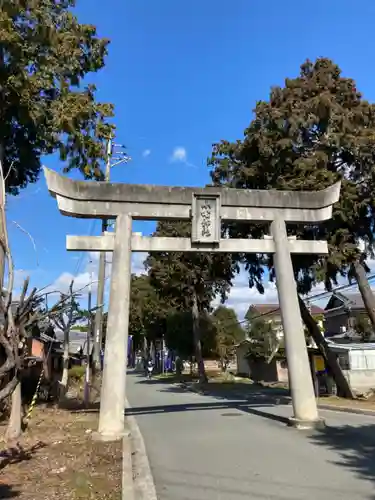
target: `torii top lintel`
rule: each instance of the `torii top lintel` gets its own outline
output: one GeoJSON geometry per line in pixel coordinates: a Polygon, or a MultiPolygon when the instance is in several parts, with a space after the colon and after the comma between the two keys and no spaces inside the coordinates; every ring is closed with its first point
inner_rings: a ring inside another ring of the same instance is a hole
{"type": "Polygon", "coordinates": [[[339,182],[321,191],[246,190],[242,189],[210,187],[172,187],[166,186],[88,181],[74,181],[59,174],[50,169],[44,168],[47,185],[51,195],[57,198],[59,209],[63,214],[75,217],[90,218],[106,218],[115,217],[121,213],[130,212],[136,219],[189,218],[193,196],[207,197],[220,195],[221,215],[223,219],[232,220],[272,220],[272,214],[276,210],[283,213],[286,221],[316,222],[329,219],[332,212],[332,205],[339,200],[341,183],[339,182]]]}

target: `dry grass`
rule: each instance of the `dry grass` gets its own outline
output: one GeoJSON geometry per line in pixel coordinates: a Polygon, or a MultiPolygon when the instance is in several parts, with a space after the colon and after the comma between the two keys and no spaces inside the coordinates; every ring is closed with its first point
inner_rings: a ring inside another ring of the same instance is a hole
{"type": "Polygon", "coordinates": [[[333,396],[328,397],[323,397],[318,399],[318,403],[321,404],[333,406],[338,406],[345,407],[353,409],[361,409],[375,411],[375,398],[366,399],[362,399],[350,400],[333,396]]]}
{"type": "MultiPolygon", "coordinates": [[[[229,372],[224,373],[220,370],[206,370],[206,374],[208,378],[209,383],[213,382],[222,383],[231,383],[235,382],[239,384],[244,383],[248,384],[253,382],[250,379],[238,377],[229,372]]],[[[196,370],[192,373],[188,371],[184,371],[181,375],[176,375],[175,373],[155,374],[153,377],[154,379],[162,381],[166,383],[185,382],[199,382],[199,376],[196,370]]]]}
{"type": "MultiPolygon", "coordinates": [[[[0,498],[16,498],[20,500],[119,500],[121,496],[122,450],[121,443],[100,443],[92,441],[91,432],[97,428],[97,410],[88,411],[69,409],[60,409],[44,407],[36,407],[28,429],[17,443],[2,443],[2,450],[0,454],[0,498]]],[[[5,432],[5,423],[0,426],[1,437],[5,432]]]]}

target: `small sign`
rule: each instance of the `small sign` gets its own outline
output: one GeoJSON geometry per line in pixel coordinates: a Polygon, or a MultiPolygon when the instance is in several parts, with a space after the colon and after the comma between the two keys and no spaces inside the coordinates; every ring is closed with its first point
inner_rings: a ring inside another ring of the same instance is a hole
{"type": "Polygon", "coordinates": [[[192,242],[199,243],[219,243],[221,234],[220,203],[220,194],[205,195],[197,194],[193,194],[192,209],[192,242]]]}
{"type": "Polygon", "coordinates": [[[323,372],[325,371],[325,362],[323,357],[318,355],[319,356],[315,355],[313,356],[314,368],[314,369],[316,373],[323,372]]]}

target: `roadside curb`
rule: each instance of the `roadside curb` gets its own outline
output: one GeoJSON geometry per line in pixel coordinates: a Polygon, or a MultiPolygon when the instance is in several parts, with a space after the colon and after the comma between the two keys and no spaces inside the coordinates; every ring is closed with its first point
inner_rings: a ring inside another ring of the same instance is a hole
{"type": "Polygon", "coordinates": [[[337,412],[356,414],[361,415],[365,415],[375,417],[375,412],[374,410],[370,410],[357,408],[353,408],[342,406],[337,406],[321,404],[318,404],[318,408],[322,410],[337,412]]]}
{"type": "MultiPolygon", "coordinates": [[[[375,410],[370,410],[358,408],[354,408],[343,406],[336,406],[325,404],[318,404],[318,409],[328,411],[346,413],[375,417],[375,410]]],[[[193,387],[188,384],[183,382],[176,384],[181,388],[188,390],[188,391],[203,395],[209,394],[209,392],[199,388],[193,387]]],[[[237,396],[236,394],[233,395],[237,396]]]]}
{"type": "Polygon", "coordinates": [[[133,476],[132,456],[131,443],[131,436],[130,432],[126,432],[123,438],[123,443],[122,466],[122,500],[136,500],[133,476]]]}
{"type": "MultiPolygon", "coordinates": [[[[149,462],[144,440],[135,417],[126,415],[125,411],[125,417],[129,426],[131,446],[131,456],[132,479],[134,490],[134,500],[157,500],[155,485],[149,462]]],[[[126,409],[132,408],[126,398],[125,403],[126,409]]],[[[129,497],[123,496],[123,500],[128,500],[129,497]]]]}

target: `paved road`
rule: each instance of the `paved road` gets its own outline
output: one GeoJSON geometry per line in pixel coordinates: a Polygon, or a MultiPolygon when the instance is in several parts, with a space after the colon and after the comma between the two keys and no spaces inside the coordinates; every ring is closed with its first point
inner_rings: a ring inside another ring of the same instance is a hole
{"type": "Polygon", "coordinates": [[[306,433],[289,428],[279,420],[292,414],[290,407],[267,397],[262,392],[254,392],[247,401],[205,396],[184,391],[174,386],[144,381],[144,377],[129,373],[127,380],[127,393],[131,408],[130,412],[135,415],[144,438],[159,500],[329,500],[336,498],[343,500],[375,499],[375,418],[329,412],[322,412],[328,425],[326,430],[306,433]]]}

